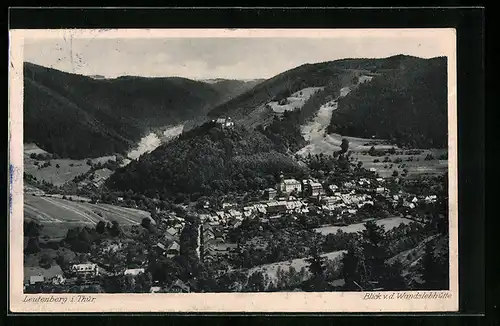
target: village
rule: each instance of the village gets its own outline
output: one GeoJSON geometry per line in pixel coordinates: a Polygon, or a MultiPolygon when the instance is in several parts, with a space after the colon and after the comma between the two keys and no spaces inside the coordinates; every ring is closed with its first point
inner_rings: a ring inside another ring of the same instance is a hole
{"type": "MultiPolygon", "coordinates": [[[[191,243],[196,243],[194,250],[197,259],[203,263],[227,259],[231,260],[240,253],[240,243],[232,235],[246,221],[257,221],[262,229],[268,226],[286,228],[288,221],[304,220],[309,229],[318,230],[323,227],[336,226],[340,227],[375,219],[381,219],[389,217],[399,217],[425,223],[425,216],[418,213],[418,206],[435,203],[438,198],[435,194],[415,195],[404,191],[398,186],[399,178],[381,178],[373,171],[365,170],[365,173],[351,176],[350,180],[336,184],[330,184],[324,180],[310,179],[299,180],[281,175],[280,180],[276,187],[263,190],[259,201],[239,202],[225,201],[216,206],[207,201],[187,209],[195,216],[197,231],[189,233],[197,239],[190,239],[191,243]]],[[[39,275],[32,276],[25,282],[25,292],[46,292],[48,288],[57,288],[59,292],[71,292],[71,288],[93,287],[102,288],[103,279],[126,279],[130,287],[137,291],[137,282],[145,283],[139,292],[196,292],[196,285],[187,283],[179,279],[175,279],[166,284],[149,278],[148,271],[152,261],[162,257],[175,260],[181,255],[183,243],[181,236],[186,226],[193,223],[175,212],[157,209],[154,216],[162,216],[132,227],[130,239],[107,240],[93,246],[85,261],[68,265],[50,278],[39,275]],[[139,245],[138,239],[144,239],[143,229],[153,228],[154,232],[147,235],[147,245],[139,245]]]]}

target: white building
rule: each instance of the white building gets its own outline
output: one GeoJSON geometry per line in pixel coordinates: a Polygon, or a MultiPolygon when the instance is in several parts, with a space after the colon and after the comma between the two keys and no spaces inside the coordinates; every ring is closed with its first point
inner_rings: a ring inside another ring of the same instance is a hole
{"type": "Polygon", "coordinates": [[[132,276],[136,276],[145,272],[144,268],[138,268],[134,269],[128,269],[124,271],[124,275],[132,276]]]}
{"type": "Polygon", "coordinates": [[[212,121],[216,123],[219,125],[223,128],[230,128],[234,126],[234,122],[232,121],[230,117],[224,118],[226,117],[222,117],[212,121]]]}
{"type": "Polygon", "coordinates": [[[90,263],[86,263],[88,264],[75,264],[70,267],[70,271],[79,275],[88,276],[98,276],[99,274],[99,268],[96,264],[90,263]]]}
{"type": "Polygon", "coordinates": [[[295,190],[298,194],[302,192],[302,185],[298,180],[294,179],[282,179],[279,186],[282,193],[289,194],[295,190]]]}

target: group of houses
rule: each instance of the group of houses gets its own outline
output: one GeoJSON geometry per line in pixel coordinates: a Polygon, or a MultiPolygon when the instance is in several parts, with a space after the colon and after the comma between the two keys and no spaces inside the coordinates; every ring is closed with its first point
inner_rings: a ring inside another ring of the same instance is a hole
{"type": "Polygon", "coordinates": [[[211,121],[216,124],[223,128],[230,128],[234,127],[234,121],[231,120],[231,117],[221,117],[211,121]]]}

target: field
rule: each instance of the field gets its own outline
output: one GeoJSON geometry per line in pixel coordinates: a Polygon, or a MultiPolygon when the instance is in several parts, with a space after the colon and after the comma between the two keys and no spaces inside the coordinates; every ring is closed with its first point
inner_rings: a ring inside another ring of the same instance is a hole
{"type": "Polygon", "coordinates": [[[29,219],[36,220],[44,226],[41,232],[42,238],[46,237],[51,239],[64,237],[66,233],[67,229],[79,226],[88,226],[93,227],[100,221],[111,221],[115,220],[125,226],[129,225],[140,224],[143,218],[147,217],[151,217],[150,213],[140,210],[116,206],[108,204],[92,204],[87,202],[83,202],[72,201],[54,197],[43,197],[27,195],[24,198],[24,213],[25,219],[29,219]]]}
{"type": "MultiPolygon", "coordinates": [[[[327,226],[319,228],[313,229],[316,231],[324,235],[335,233],[339,230],[341,230],[346,233],[352,233],[362,231],[364,227],[363,223],[358,223],[345,226],[327,226]]],[[[376,221],[377,224],[384,227],[386,231],[399,226],[401,223],[408,224],[414,221],[405,218],[395,217],[391,217],[389,218],[381,219],[376,221]]]]}
{"type": "Polygon", "coordinates": [[[349,141],[349,150],[353,159],[363,163],[363,167],[367,169],[374,168],[381,177],[387,177],[392,175],[395,169],[401,174],[405,168],[409,176],[427,174],[438,174],[446,172],[448,167],[448,160],[438,160],[439,155],[446,153],[447,149],[429,149],[423,150],[419,155],[387,155],[391,161],[399,158],[403,161],[399,164],[388,162],[383,164],[384,157],[375,157],[362,153],[369,151],[372,146],[377,150],[388,150],[393,148],[397,151],[400,150],[397,146],[380,139],[369,139],[343,136],[338,134],[327,134],[326,130],[330,121],[333,111],[337,108],[337,101],[331,101],[321,106],[315,118],[309,123],[301,127],[302,134],[308,144],[296,153],[301,156],[314,155],[322,153],[331,155],[334,152],[340,150],[340,146],[344,138],[349,141]],[[431,160],[424,160],[427,154],[432,154],[435,158],[431,160]],[[414,157],[412,162],[407,161],[410,156],[414,157]],[[374,163],[375,158],[379,160],[379,163],[374,163]],[[405,163],[404,167],[397,166],[405,163]]]}
{"type": "MultiPolygon", "coordinates": [[[[34,144],[24,144],[24,172],[35,177],[39,180],[48,182],[58,186],[70,181],[77,176],[85,173],[89,171],[91,167],[87,164],[87,160],[57,159],[50,159],[51,165],[40,169],[35,163],[36,161],[41,165],[47,161],[39,160],[30,158],[30,154],[46,154],[48,153],[34,144]]],[[[116,160],[116,156],[112,155],[113,156],[108,156],[96,158],[90,160],[93,164],[104,163],[110,160],[116,160]]]]}
{"type": "MultiPolygon", "coordinates": [[[[263,265],[252,268],[248,270],[248,276],[255,272],[260,271],[267,274],[270,279],[276,280],[277,276],[278,269],[281,267],[282,270],[287,271],[292,267],[298,272],[304,267],[306,267],[310,264],[305,261],[306,258],[302,258],[298,259],[294,259],[290,261],[283,261],[270,264],[263,265]]],[[[346,251],[337,251],[320,255],[330,260],[333,260],[342,256],[346,251]]]]}
{"type": "Polygon", "coordinates": [[[443,154],[447,153],[447,149],[426,149],[417,155],[405,155],[407,154],[400,155],[387,155],[391,161],[399,158],[403,161],[400,163],[395,163],[391,162],[383,163],[384,157],[375,157],[358,152],[353,153],[352,157],[363,163],[363,167],[367,169],[374,168],[381,177],[389,177],[396,169],[400,175],[405,168],[408,172],[408,175],[438,174],[446,172],[448,168],[448,160],[439,160],[438,157],[443,154]],[[429,154],[433,155],[435,159],[429,160],[425,160],[425,156],[429,154]],[[410,156],[414,159],[411,161],[407,161],[410,156]],[[381,162],[374,163],[377,158],[381,162]],[[397,167],[404,164],[404,167],[397,167]]]}

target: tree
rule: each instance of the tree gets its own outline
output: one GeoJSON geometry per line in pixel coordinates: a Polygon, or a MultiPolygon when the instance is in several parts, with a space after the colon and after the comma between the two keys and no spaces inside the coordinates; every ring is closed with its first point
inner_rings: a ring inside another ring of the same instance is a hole
{"type": "Polygon", "coordinates": [[[396,170],[394,170],[392,174],[393,177],[397,177],[399,174],[400,173],[396,170]]]}
{"type": "Polygon", "coordinates": [[[52,266],[53,258],[49,255],[45,253],[44,255],[43,253],[39,261],[39,266],[45,269],[49,269],[52,266]]]}
{"type": "Polygon", "coordinates": [[[305,260],[309,263],[308,268],[314,278],[322,279],[324,276],[326,268],[325,264],[326,260],[326,258],[320,255],[320,251],[318,247],[313,247],[311,253],[311,257],[305,260]]]}
{"type": "Polygon", "coordinates": [[[122,231],[118,222],[119,221],[113,220],[112,223],[110,230],[110,234],[114,237],[116,237],[120,235],[122,231]]]}
{"type": "Polygon", "coordinates": [[[264,274],[260,271],[256,271],[249,276],[246,287],[246,292],[261,292],[265,291],[266,287],[264,274]]]}
{"type": "Polygon", "coordinates": [[[345,286],[346,290],[355,290],[362,291],[366,290],[368,286],[367,279],[367,274],[364,255],[360,247],[357,243],[351,243],[348,247],[347,253],[343,256],[342,261],[342,274],[345,282],[345,286]]]}
{"type": "Polygon", "coordinates": [[[55,165],[56,168],[60,168],[60,165],[58,164],[55,165]]]}
{"type": "Polygon", "coordinates": [[[103,222],[102,220],[97,223],[95,228],[97,233],[102,234],[106,232],[106,226],[104,222],[104,220],[103,222]]]}
{"type": "Polygon", "coordinates": [[[148,230],[151,230],[151,219],[150,219],[146,217],[147,218],[143,218],[141,222],[141,226],[148,230]]]}
{"type": "Polygon", "coordinates": [[[30,254],[40,252],[40,248],[39,244],[38,237],[30,237],[28,240],[27,246],[25,250],[25,253],[30,254]]]}
{"type": "Polygon", "coordinates": [[[347,139],[343,138],[342,140],[341,147],[341,154],[343,154],[347,152],[349,148],[349,141],[347,139]]]}
{"type": "Polygon", "coordinates": [[[449,288],[449,274],[448,272],[449,268],[448,255],[443,255],[440,257],[435,257],[435,247],[430,241],[426,243],[425,252],[420,266],[420,270],[422,277],[423,281],[422,288],[426,290],[445,290],[449,288]]]}
{"type": "Polygon", "coordinates": [[[375,282],[379,282],[386,272],[385,267],[385,261],[388,257],[388,252],[385,246],[385,231],[383,227],[378,225],[373,221],[369,221],[364,224],[365,228],[362,232],[363,240],[363,244],[362,244],[367,272],[368,281],[375,282]]]}
{"type": "Polygon", "coordinates": [[[34,221],[29,221],[27,224],[25,221],[24,226],[24,236],[27,237],[38,237],[41,229],[42,229],[42,225],[39,224],[34,221]]]}
{"type": "Polygon", "coordinates": [[[398,259],[392,264],[386,266],[385,272],[382,276],[380,283],[380,286],[385,289],[395,290],[396,291],[402,291],[408,289],[408,285],[405,279],[402,275],[403,267],[402,263],[398,259]]]}

